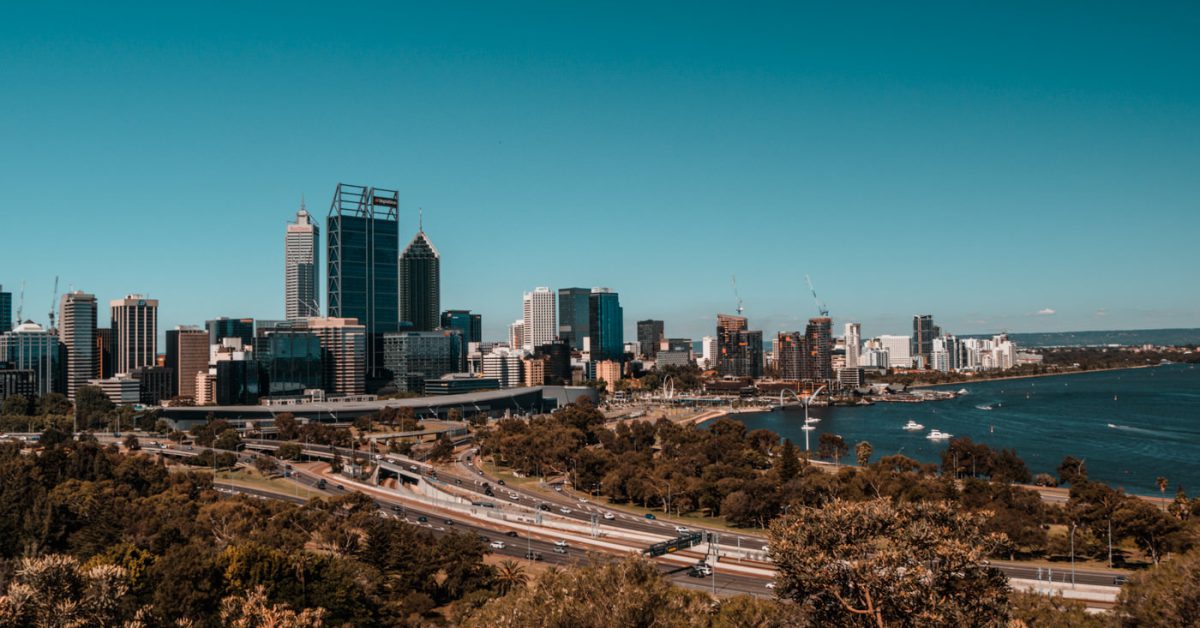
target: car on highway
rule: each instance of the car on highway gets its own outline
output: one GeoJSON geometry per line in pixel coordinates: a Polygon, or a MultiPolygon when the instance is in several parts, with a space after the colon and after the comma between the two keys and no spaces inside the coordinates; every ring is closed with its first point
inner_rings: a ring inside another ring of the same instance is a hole
{"type": "Polygon", "coordinates": [[[514,538],[518,538],[519,534],[515,531],[510,530],[506,532],[505,531],[506,536],[512,537],[514,538]]]}
{"type": "Polygon", "coordinates": [[[453,520],[449,519],[445,519],[444,522],[445,525],[454,525],[455,523],[453,520]]]}
{"type": "Polygon", "coordinates": [[[607,520],[611,520],[615,519],[615,517],[614,513],[610,512],[605,512],[603,516],[603,518],[607,520]]]}
{"type": "Polygon", "coordinates": [[[567,548],[565,547],[555,546],[553,551],[556,553],[565,555],[567,552],[567,548]]]}
{"type": "Polygon", "coordinates": [[[409,465],[409,470],[413,472],[417,472],[419,469],[417,465],[413,464],[409,465]]]}
{"type": "Polygon", "coordinates": [[[538,552],[528,551],[525,555],[526,559],[535,561],[539,561],[543,560],[542,554],[538,552]]]}
{"type": "Polygon", "coordinates": [[[1121,586],[1127,583],[1127,576],[1123,575],[1119,575],[1114,577],[1113,584],[1117,586],[1121,586]]]}
{"type": "Polygon", "coordinates": [[[521,498],[520,497],[517,493],[513,492],[508,495],[508,497],[512,500],[518,500],[521,498]]]}
{"type": "Polygon", "coordinates": [[[490,541],[489,537],[483,535],[479,535],[478,537],[480,541],[486,543],[490,541]]]}
{"type": "Polygon", "coordinates": [[[588,503],[588,500],[585,498],[581,497],[577,500],[581,503],[588,503]]]}
{"type": "Polygon", "coordinates": [[[398,505],[393,505],[390,507],[393,512],[402,513],[404,510],[402,506],[398,505]]]}
{"type": "Polygon", "coordinates": [[[569,514],[573,511],[569,508],[564,506],[559,509],[562,514],[567,515],[565,514],[569,514]]]}
{"type": "Polygon", "coordinates": [[[555,491],[560,492],[562,491],[562,486],[560,485],[555,485],[554,488],[555,491]]]}
{"type": "Polygon", "coordinates": [[[689,571],[688,575],[691,577],[706,577],[712,575],[712,568],[705,563],[701,562],[693,566],[689,571]]]}
{"type": "Polygon", "coordinates": [[[562,548],[564,549],[568,547],[568,545],[567,541],[561,539],[556,541],[555,542],[554,544],[556,548],[562,548]]]}
{"type": "Polygon", "coordinates": [[[766,583],[765,587],[772,590],[776,588],[776,585],[774,581],[766,583]]]}
{"type": "Polygon", "coordinates": [[[325,479],[319,479],[316,485],[318,489],[323,490],[327,487],[327,483],[325,479]]]}
{"type": "Polygon", "coordinates": [[[422,515],[417,518],[418,523],[419,522],[424,523],[428,521],[428,520],[427,516],[422,515]]]}
{"type": "Polygon", "coordinates": [[[507,545],[502,541],[494,541],[490,543],[490,547],[494,549],[504,549],[507,545]]]}
{"type": "Polygon", "coordinates": [[[541,503],[538,507],[541,511],[547,511],[547,512],[551,510],[549,505],[545,503],[541,503]]]}
{"type": "Polygon", "coordinates": [[[499,479],[498,481],[497,479],[497,484],[503,486],[506,484],[504,480],[503,479],[499,479]]]}
{"type": "Polygon", "coordinates": [[[652,520],[656,519],[656,516],[652,513],[646,513],[645,516],[646,519],[652,520]]]}
{"type": "Polygon", "coordinates": [[[337,490],[345,491],[345,487],[341,484],[337,484],[336,487],[337,490]]]}
{"type": "Polygon", "coordinates": [[[685,526],[678,525],[674,527],[677,534],[686,534],[691,531],[685,526]]]}
{"type": "Polygon", "coordinates": [[[761,547],[761,551],[764,552],[769,552],[769,545],[764,545],[761,547]]]}

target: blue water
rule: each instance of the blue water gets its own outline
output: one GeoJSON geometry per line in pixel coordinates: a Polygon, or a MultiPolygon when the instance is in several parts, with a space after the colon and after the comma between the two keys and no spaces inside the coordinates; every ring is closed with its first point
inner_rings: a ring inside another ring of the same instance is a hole
{"type": "MultiPolygon", "coordinates": [[[[1054,472],[1065,454],[1085,459],[1090,477],[1137,494],[1157,494],[1156,477],[1163,476],[1169,480],[1171,494],[1179,484],[1192,495],[1200,493],[1200,369],[1185,365],[967,384],[945,388],[966,388],[970,393],[952,400],[913,404],[883,403],[867,407],[812,408],[811,415],[823,418],[808,435],[815,451],[820,433],[840,434],[851,448],[845,461],[853,461],[853,445],[865,439],[873,445],[874,457],[899,453],[924,462],[937,462],[946,444],[925,439],[927,431],[934,428],[999,448],[1014,448],[1033,473],[1054,472]],[[925,431],[909,432],[901,428],[910,418],[925,426],[925,431]],[[976,406],[992,406],[990,411],[976,406]]],[[[766,428],[804,447],[803,409],[731,415],[753,429],[766,428]]]]}

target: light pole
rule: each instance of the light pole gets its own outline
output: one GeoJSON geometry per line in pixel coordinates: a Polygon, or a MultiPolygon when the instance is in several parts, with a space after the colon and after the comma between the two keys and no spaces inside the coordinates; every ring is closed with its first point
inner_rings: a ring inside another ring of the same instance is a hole
{"type": "Polygon", "coordinates": [[[1072,520],[1072,524],[1070,534],[1071,569],[1071,578],[1072,588],[1075,588],[1076,577],[1075,576],[1075,566],[1074,543],[1074,536],[1076,527],[1076,523],[1072,520]]]}

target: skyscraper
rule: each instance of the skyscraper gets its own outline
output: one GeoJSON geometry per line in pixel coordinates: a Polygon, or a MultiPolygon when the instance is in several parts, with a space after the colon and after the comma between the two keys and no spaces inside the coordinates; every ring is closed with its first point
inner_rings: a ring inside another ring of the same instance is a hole
{"type": "Polygon", "coordinates": [[[399,295],[398,266],[399,244],[397,191],[343,184],[339,184],[335,191],[327,220],[328,316],[335,319],[355,319],[365,332],[365,373],[371,390],[386,384],[388,379],[383,367],[383,334],[399,331],[399,295]]]}
{"type": "Polygon", "coordinates": [[[313,221],[302,201],[301,208],[297,213],[295,222],[287,225],[285,236],[285,317],[289,320],[320,316],[319,295],[319,228],[313,221]]]}
{"type": "Polygon", "coordinates": [[[208,332],[208,342],[212,345],[221,344],[225,338],[237,338],[242,345],[254,345],[254,318],[237,318],[219,317],[221,318],[206,321],[206,328],[208,332]]]}
{"type": "Polygon", "coordinates": [[[460,332],[467,343],[473,342],[477,343],[482,342],[482,336],[481,315],[472,313],[468,310],[447,310],[441,314],[441,329],[456,330],[460,332]]]}
{"type": "Polygon", "coordinates": [[[910,336],[881,335],[878,339],[880,346],[887,351],[889,360],[888,366],[892,368],[911,368],[913,364],[913,359],[910,352],[912,344],[910,336]]]}
{"type": "Polygon", "coordinates": [[[924,315],[914,315],[913,320],[913,328],[911,352],[912,357],[919,359],[919,367],[924,368],[929,368],[932,350],[932,339],[938,335],[931,313],[924,315]]]}
{"type": "Polygon", "coordinates": [[[423,392],[427,380],[438,379],[445,375],[464,371],[463,336],[456,331],[408,331],[384,335],[385,364],[393,374],[393,382],[399,392],[423,392]]]}
{"type": "Polygon", "coordinates": [[[548,287],[538,287],[532,292],[524,293],[523,298],[524,328],[522,349],[532,352],[535,347],[552,342],[556,338],[555,311],[555,300],[554,295],[548,287]]]}
{"type": "Polygon", "coordinates": [[[509,329],[509,347],[515,350],[519,350],[525,345],[525,320],[519,319],[510,324],[509,329]]]}
{"type": "Polygon", "coordinates": [[[584,337],[588,336],[590,328],[589,310],[590,290],[585,288],[559,288],[558,293],[559,325],[558,329],[559,337],[566,342],[572,350],[579,351],[583,350],[584,337]]]}
{"type": "Polygon", "coordinates": [[[861,349],[861,323],[850,322],[845,324],[844,340],[846,361],[845,368],[855,368],[859,367],[859,357],[861,349]]]}
{"type": "Polygon", "coordinates": [[[781,380],[797,381],[803,379],[803,366],[807,345],[804,335],[798,332],[779,332],[777,336],[774,347],[781,380]]]}
{"type": "Polygon", "coordinates": [[[362,394],[365,390],[365,368],[367,351],[366,328],[353,319],[337,318],[310,318],[307,323],[310,330],[314,332],[319,339],[321,350],[321,359],[324,371],[323,387],[327,393],[348,394],[362,394]]]}
{"type": "Polygon", "coordinates": [[[805,359],[803,363],[802,379],[817,381],[830,380],[834,377],[832,367],[832,320],[827,317],[817,317],[810,319],[805,331],[805,359]]]}
{"type": "Polygon", "coordinates": [[[197,381],[196,374],[207,371],[209,362],[209,332],[196,326],[178,326],[173,330],[168,330],[165,335],[166,346],[165,357],[165,366],[173,369],[175,381],[171,395],[196,399],[197,395],[196,387],[197,381]]]}
{"type": "Polygon", "coordinates": [[[115,373],[132,373],[134,369],[145,366],[154,366],[156,362],[157,334],[157,311],[159,303],[154,299],[148,299],[141,295],[131,294],[122,299],[110,301],[114,345],[113,356],[115,373]]]}
{"type": "Polygon", "coordinates": [[[637,322],[637,336],[640,354],[653,359],[657,354],[664,336],[664,321],[650,319],[637,322]]]}
{"type": "Polygon", "coordinates": [[[0,334],[12,330],[12,296],[10,292],[4,292],[0,285],[0,334]]]}
{"type": "Polygon", "coordinates": [[[77,389],[96,377],[99,370],[96,339],[97,303],[95,296],[78,291],[61,296],[59,318],[59,338],[66,350],[66,395],[73,400],[77,389]]]}
{"type": "Polygon", "coordinates": [[[717,370],[722,376],[746,377],[758,378],[762,376],[763,361],[762,348],[762,331],[748,331],[748,322],[745,317],[722,314],[717,315],[717,370]]]}
{"type": "Polygon", "coordinates": [[[619,301],[619,294],[607,287],[592,288],[589,298],[589,330],[591,357],[592,361],[611,360],[622,362],[624,356],[623,309],[619,301]]]}
{"type": "Polygon", "coordinates": [[[401,321],[410,322],[414,331],[431,331],[438,327],[440,306],[440,254],[421,228],[401,255],[399,261],[399,316],[401,321]]]}
{"type": "Polygon", "coordinates": [[[8,362],[13,369],[35,371],[37,394],[42,395],[52,392],[65,392],[65,387],[61,381],[62,365],[59,339],[53,334],[36,323],[26,322],[17,325],[11,330],[0,335],[0,361],[8,362]]]}

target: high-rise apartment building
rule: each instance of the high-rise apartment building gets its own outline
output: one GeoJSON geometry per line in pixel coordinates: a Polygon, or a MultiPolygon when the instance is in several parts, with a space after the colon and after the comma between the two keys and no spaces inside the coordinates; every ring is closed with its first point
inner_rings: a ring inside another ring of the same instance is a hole
{"type": "Polygon", "coordinates": [[[805,335],[798,332],[779,332],[777,336],[773,347],[781,380],[796,381],[803,379],[804,362],[807,351],[805,335]]]}
{"type": "Polygon", "coordinates": [[[26,322],[17,325],[11,330],[0,335],[0,362],[8,362],[11,369],[33,371],[35,375],[37,395],[42,395],[52,392],[65,393],[65,383],[63,379],[64,367],[60,342],[57,336],[36,323],[26,322]]]}
{"type": "Polygon", "coordinates": [[[319,293],[319,228],[307,211],[302,202],[294,223],[289,223],[286,228],[285,239],[285,319],[292,320],[320,316],[319,293]]]}
{"type": "Polygon", "coordinates": [[[0,284],[0,334],[11,330],[13,325],[12,298],[12,294],[3,290],[3,286],[0,284]]]}
{"type": "Polygon", "coordinates": [[[411,323],[413,331],[431,331],[438,327],[440,307],[440,255],[422,228],[405,249],[399,258],[399,316],[401,321],[411,323]]]}
{"type": "Polygon", "coordinates": [[[623,309],[619,301],[619,294],[607,287],[592,288],[589,298],[589,331],[591,359],[595,361],[608,360],[623,362],[624,355],[623,316],[623,309]]]}
{"type": "Polygon", "coordinates": [[[746,377],[758,378],[762,376],[763,361],[762,346],[762,331],[748,331],[748,321],[745,317],[722,314],[717,315],[717,370],[723,376],[746,377]]]}
{"type": "Polygon", "coordinates": [[[482,342],[482,332],[481,315],[472,313],[468,310],[447,310],[441,314],[441,321],[440,325],[442,329],[459,331],[467,343],[477,343],[482,342]]]}
{"type": "Polygon", "coordinates": [[[312,318],[307,321],[308,327],[319,338],[322,355],[322,362],[325,374],[323,387],[326,392],[340,394],[361,394],[365,392],[366,384],[366,373],[367,337],[366,328],[353,318],[312,318]]]}
{"type": "Polygon", "coordinates": [[[827,317],[817,317],[809,320],[805,333],[805,359],[803,363],[802,379],[817,381],[825,381],[834,379],[834,373],[832,367],[832,355],[833,341],[831,328],[832,320],[827,317]]]}
{"type": "Polygon", "coordinates": [[[207,372],[209,361],[209,332],[197,326],[178,326],[174,329],[165,331],[166,348],[164,365],[174,371],[174,384],[172,388],[172,396],[186,397],[195,400],[197,396],[196,385],[196,373],[207,372]]]}
{"type": "Polygon", "coordinates": [[[363,328],[365,335],[365,371],[370,390],[376,389],[389,381],[383,365],[383,334],[399,331],[399,270],[398,191],[343,184],[339,184],[336,189],[327,220],[328,317],[333,319],[354,319],[363,328]]]}
{"type": "Polygon", "coordinates": [[[76,391],[98,375],[99,365],[96,342],[97,302],[94,295],[76,291],[65,294],[61,297],[59,311],[59,338],[65,348],[66,356],[66,393],[69,398],[74,399],[76,391]]]}
{"type": "Polygon", "coordinates": [[[559,321],[558,334],[561,339],[567,342],[569,347],[575,351],[582,351],[584,347],[584,339],[590,332],[589,304],[591,291],[589,289],[573,287],[574,288],[559,288],[558,293],[558,311],[559,321]]]}
{"type": "Polygon", "coordinates": [[[557,336],[554,293],[547,287],[537,287],[534,291],[523,294],[523,318],[524,324],[523,343],[520,347],[530,352],[537,346],[552,342],[557,336]]]}
{"type": "Polygon", "coordinates": [[[717,357],[719,354],[719,347],[718,338],[714,336],[706,336],[701,338],[701,360],[703,364],[703,368],[710,369],[715,368],[717,364],[717,357]]]}
{"type": "Polygon", "coordinates": [[[845,368],[856,368],[860,366],[859,359],[862,344],[861,333],[861,324],[855,322],[845,323],[844,332],[845,358],[846,356],[845,368]]]}
{"type": "Polygon", "coordinates": [[[115,373],[129,374],[139,367],[155,366],[157,354],[157,313],[159,302],[155,299],[148,299],[141,295],[131,294],[122,299],[118,299],[110,301],[114,345],[113,356],[115,373]]]}
{"type": "Polygon", "coordinates": [[[525,320],[519,319],[510,324],[509,329],[509,346],[515,350],[520,350],[525,344],[525,320]]]}
{"type": "Polygon", "coordinates": [[[523,371],[522,353],[517,350],[497,348],[482,356],[482,369],[485,378],[498,380],[500,388],[508,388],[521,386],[524,382],[523,371]]]}
{"type": "Polygon", "coordinates": [[[664,321],[649,319],[637,322],[637,337],[640,355],[650,358],[656,357],[664,336],[664,321]]]}
{"type": "Polygon", "coordinates": [[[932,343],[933,339],[939,335],[939,329],[934,325],[932,314],[914,315],[913,320],[913,333],[911,339],[911,356],[919,360],[919,365],[923,368],[929,368],[931,363],[932,343]]]}

